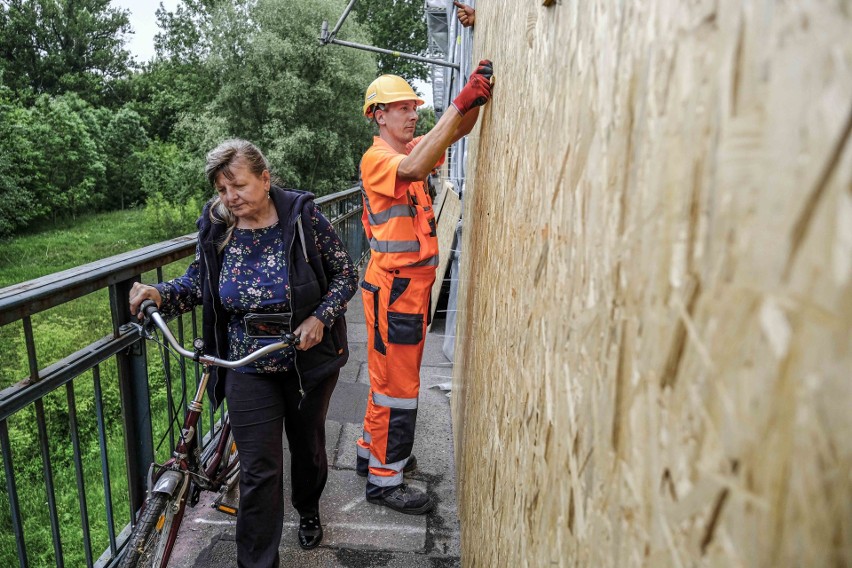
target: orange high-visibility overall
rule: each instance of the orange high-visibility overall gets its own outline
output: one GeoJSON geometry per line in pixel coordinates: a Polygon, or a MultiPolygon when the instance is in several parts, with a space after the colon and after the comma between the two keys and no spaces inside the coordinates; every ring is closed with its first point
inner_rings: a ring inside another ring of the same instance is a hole
{"type": "Polygon", "coordinates": [[[396,179],[397,167],[406,156],[397,152],[381,138],[375,136],[373,145],[365,154],[360,165],[364,211],[362,220],[371,248],[371,257],[361,286],[368,334],[368,360],[370,389],[362,436],[357,443],[358,458],[369,460],[367,494],[379,495],[388,488],[402,484],[402,470],[411,454],[414,438],[420,380],[419,373],[428,321],[430,296],[438,262],[438,250],[435,219],[431,200],[422,181],[409,182],[396,179]]]}

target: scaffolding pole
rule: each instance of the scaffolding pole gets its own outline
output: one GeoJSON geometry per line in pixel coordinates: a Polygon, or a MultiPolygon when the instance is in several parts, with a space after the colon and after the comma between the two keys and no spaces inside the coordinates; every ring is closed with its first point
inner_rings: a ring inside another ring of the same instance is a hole
{"type": "Polygon", "coordinates": [[[328,21],[322,21],[321,34],[319,40],[322,45],[334,44],[357,49],[373,52],[416,61],[428,64],[442,66],[460,70],[459,65],[440,59],[433,59],[412,54],[375,47],[336,39],[336,36],[343,23],[353,8],[357,0],[350,0],[350,1],[334,28],[329,32],[328,25],[328,21]]]}

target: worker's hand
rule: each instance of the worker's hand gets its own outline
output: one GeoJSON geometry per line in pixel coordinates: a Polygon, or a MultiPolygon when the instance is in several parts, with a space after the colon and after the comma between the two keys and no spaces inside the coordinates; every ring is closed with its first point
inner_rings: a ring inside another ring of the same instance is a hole
{"type": "Polygon", "coordinates": [[[153,300],[159,308],[162,302],[162,298],[158,290],[152,286],[142,284],[136,281],[132,287],[129,296],[130,311],[132,315],[136,315],[139,320],[144,319],[144,314],[138,311],[142,302],[147,299],[153,300]]]}
{"type": "Polygon", "coordinates": [[[493,70],[491,61],[487,60],[481,60],[477,68],[471,75],[468,82],[452,103],[462,116],[472,108],[486,104],[491,97],[492,80],[493,70]]]}
{"type": "Polygon", "coordinates": [[[314,316],[308,316],[292,333],[299,338],[299,343],[295,348],[299,350],[307,350],[318,344],[322,339],[324,331],[324,323],[314,316]]]}
{"type": "Polygon", "coordinates": [[[457,13],[458,20],[465,28],[473,26],[475,22],[475,9],[468,5],[455,1],[452,3],[458,8],[457,13]]]}

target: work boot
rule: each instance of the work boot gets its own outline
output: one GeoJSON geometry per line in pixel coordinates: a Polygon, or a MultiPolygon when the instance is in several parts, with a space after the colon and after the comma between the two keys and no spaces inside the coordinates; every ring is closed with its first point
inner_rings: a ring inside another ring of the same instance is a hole
{"type": "MultiPolygon", "coordinates": [[[[369,470],[369,458],[364,458],[360,457],[357,457],[356,470],[357,475],[361,477],[367,477],[369,470]]],[[[416,458],[412,453],[403,469],[403,474],[408,474],[417,469],[417,460],[416,458]]]]}
{"type": "Polygon", "coordinates": [[[434,508],[434,501],[426,493],[405,484],[387,488],[381,496],[375,497],[370,497],[368,492],[367,501],[374,504],[383,505],[395,510],[406,514],[417,515],[428,513],[434,508]]]}

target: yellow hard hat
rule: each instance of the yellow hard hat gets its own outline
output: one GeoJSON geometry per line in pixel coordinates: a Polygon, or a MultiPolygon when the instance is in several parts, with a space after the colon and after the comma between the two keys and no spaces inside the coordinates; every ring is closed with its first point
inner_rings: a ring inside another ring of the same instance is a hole
{"type": "Polygon", "coordinates": [[[373,105],[381,103],[388,103],[406,100],[415,100],[418,106],[424,104],[424,100],[417,96],[413,89],[402,77],[387,74],[379,77],[372,82],[366,90],[363,110],[363,114],[368,117],[372,116],[372,110],[373,105]]]}

